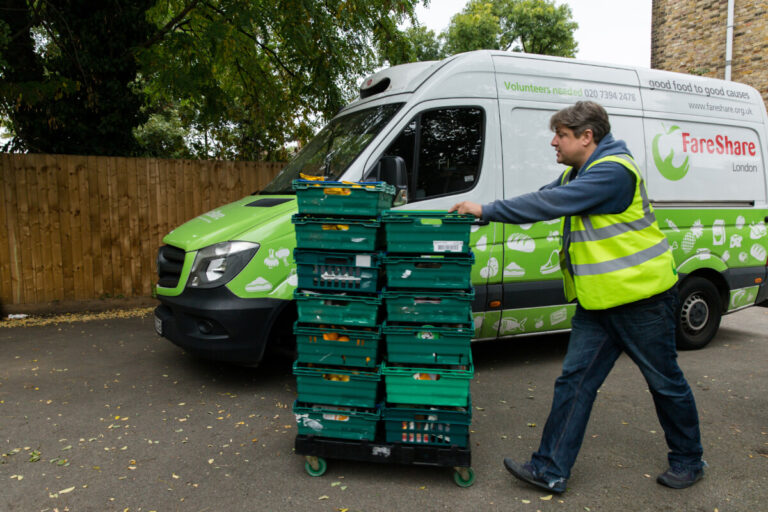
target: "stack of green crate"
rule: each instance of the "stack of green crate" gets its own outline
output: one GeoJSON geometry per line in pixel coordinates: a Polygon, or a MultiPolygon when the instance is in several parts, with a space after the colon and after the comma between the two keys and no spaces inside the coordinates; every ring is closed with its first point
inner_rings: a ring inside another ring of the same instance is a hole
{"type": "Polygon", "coordinates": [[[293,255],[297,266],[298,283],[295,295],[299,319],[294,326],[298,356],[293,368],[297,381],[298,397],[294,405],[299,434],[358,440],[374,440],[380,416],[380,348],[381,328],[380,323],[382,266],[380,213],[391,206],[395,188],[384,183],[356,183],[296,180],[292,184],[297,194],[298,213],[292,217],[298,243],[293,255]]]}
{"type": "Polygon", "coordinates": [[[469,248],[469,237],[473,216],[431,211],[386,211],[382,216],[387,250],[382,262],[387,285],[383,293],[385,314],[382,333],[386,348],[382,370],[386,394],[382,414],[387,441],[410,444],[467,446],[471,412],[470,382],[474,373],[470,345],[474,331],[471,314],[474,297],[470,275],[474,258],[469,248]]]}

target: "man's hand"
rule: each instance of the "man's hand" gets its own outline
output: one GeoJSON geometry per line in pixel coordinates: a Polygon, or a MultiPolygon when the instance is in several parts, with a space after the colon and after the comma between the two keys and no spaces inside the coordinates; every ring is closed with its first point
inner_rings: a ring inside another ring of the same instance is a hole
{"type": "Polygon", "coordinates": [[[482,217],[482,205],[468,201],[463,201],[459,203],[454,205],[448,212],[456,212],[460,214],[464,214],[468,213],[473,215],[478,218],[482,217]]]}

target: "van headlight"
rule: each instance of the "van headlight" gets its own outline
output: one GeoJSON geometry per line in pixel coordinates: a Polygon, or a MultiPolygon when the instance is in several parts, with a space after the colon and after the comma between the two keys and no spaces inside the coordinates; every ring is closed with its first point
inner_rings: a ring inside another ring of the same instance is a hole
{"type": "Polygon", "coordinates": [[[199,250],[196,256],[190,272],[189,287],[198,288],[213,288],[227,283],[239,273],[250,261],[259,249],[259,244],[241,241],[231,241],[216,244],[199,250]]]}

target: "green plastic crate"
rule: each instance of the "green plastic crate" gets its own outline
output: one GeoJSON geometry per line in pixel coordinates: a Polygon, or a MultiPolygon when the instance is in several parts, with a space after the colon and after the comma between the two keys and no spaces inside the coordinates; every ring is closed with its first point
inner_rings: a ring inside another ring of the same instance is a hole
{"type": "Polygon", "coordinates": [[[437,324],[441,323],[450,324],[464,324],[471,313],[472,303],[474,299],[474,290],[466,291],[446,291],[424,290],[415,291],[407,290],[385,290],[383,293],[387,322],[404,322],[437,324]]]}
{"type": "Polygon", "coordinates": [[[390,404],[383,409],[381,416],[384,423],[386,442],[440,446],[453,446],[466,447],[469,440],[469,428],[472,416],[470,403],[465,407],[443,408],[433,408],[390,404]]]}
{"type": "Polygon", "coordinates": [[[293,331],[296,337],[298,355],[297,360],[303,363],[308,363],[362,367],[374,367],[378,364],[379,344],[381,333],[381,328],[357,329],[352,329],[341,326],[321,327],[310,325],[302,325],[297,322],[294,326],[293,331]]]}
{"type": "Polygon", "coordinates": [[[379,384],[381,380],[380,368],[370,369],[357,369],[334,367],[319,367],[297,362],[293,364],[293,373],[296,377],[298,396],[299,401],[308,403],[360,407],[374,407],[377,400],[379,384]]]}
{"type": "Polygon", "coordinates": [[[399,255],[388,255],[383,260],[383,265],[386,277],[386,287],[391,288],[449,289],[465,290],[471,288],[471,268],[474,262],[474,253],[460,255],[426,254],[417,256],[399,255]]]}
{"type": "Polygon", "coordinates": [[[309,217],[296,214],[292,216],[292,223],[294,224],[297,247],[304,249],[343,250],[366,252],[371,252],[377,249],[381,244],[381,237],[379,228],[381,223],[378,219],[354,219],[338,217],[334,218],[324,217],[309,217]]]}
{"type": "Polygon", "coordinates": [[[467,365],[445,367],[429,366],[418,367],[410,366],[392,366],[393,363],[382,363],[381,370],[384,379],[386,394],[386,402],[393,403],[467,407],[470,388],[470,382],[474,373],[474,368],[471,362],[467,365]]]}
{"type": "Polygon", "coordinates": [[[395,194],[395,187],[383,182],[357,183],[331,182],[303,180],[294,180],[292,184],[297,196],[298,210],[300,214],[326,215],[363,216],[375,217],[391,207],[395,194]]]}
{"type": "Polygon", "coordinates": [[[385,341],[387,362],[393,363],[461,365],[470,363],[471,353],[470,343],[474,333],[474,324],[468,323],[459,327],[453,327],[422,325],[394,325],[384,322],[382,330],[382,334],[385,341]]]}
{"type": "Polygon", "coordinates": [[[293,410],[297,423],[298,435],[312,435],[324,437],[358,440],[374,440],[381,413],[379,409],[363,409],[338,407],[322,405],[311,405],[295,401],[293,406],[293,410]]]}
{"type": "Polygon", "coordinates": [[[298,288],[325,291],[348,291],[368,293],[375,293],[378,289],[382,256],[379,253],[348,253],[328,251],[297,249],[293,253],[297,266],[298,282],[298,288]]]}
{"type": "Polygon", "coordinates": [[[470,227],[475,217],[469,214],[447,213],[443,211],[418,211],[390,210],[383,213],[381,217],[384,228],[386,245],[388,253],[468,253],[470,249],[469,241],[470,237],[470,227]]]}
{"type": "Polygon", "coordinates": [[[327,294],[294,290],[294,296],[297,306],[299,322],[304,323],[370,327],[376,326],[382,299],[374,295],[363,296],[336,294],[327,294]]]}

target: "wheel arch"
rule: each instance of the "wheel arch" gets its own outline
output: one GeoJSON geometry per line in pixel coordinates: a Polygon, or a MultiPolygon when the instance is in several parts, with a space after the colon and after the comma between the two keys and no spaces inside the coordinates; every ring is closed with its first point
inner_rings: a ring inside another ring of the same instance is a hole
{"type": "Polygon", "coordinates": [[[724,276],[719,272],[711,268],[700,268],[686,274],[680,273],[678,287],[687,279],[693,277],[698,277],[706,279],[714,284],[717,289],[720,296],[722,307],[722,314],[726,314],[730,296],[730,288],[724,276]]]}

